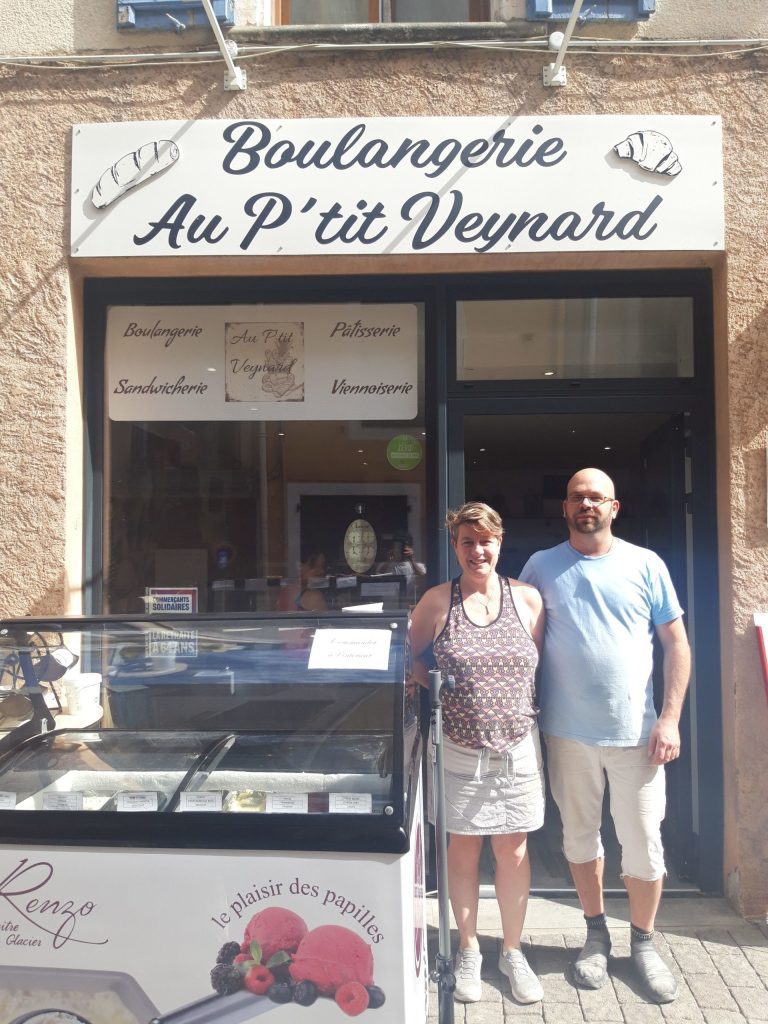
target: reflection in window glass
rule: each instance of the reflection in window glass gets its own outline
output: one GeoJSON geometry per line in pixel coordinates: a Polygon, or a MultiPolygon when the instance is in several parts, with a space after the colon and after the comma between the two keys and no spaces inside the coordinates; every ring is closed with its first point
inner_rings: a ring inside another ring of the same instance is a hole
{"type": "Polygon", "coordinates": [[[290,23],[295,24],[363,24],[368,22],[368,0],[291,0],[290,7],[290,23]]]}
{"type": "Polygon", "coordinates": [[[387,0],[371,5],[368,0],[291,0],[287,16],[292,25],[317,25],[362,24],[370,22],[437,23],[460,23],[478,19],[477,14],[470,10],[470,0],[387,0]]]}
{"type": "Polygon", "coordinates": [[[393,0],[392,7],[392,20],[397,22],[422,23],[437,23],[468,22],[469,18],[469,5],[467,0],[420,0],[416,3],[406,0],[393,0]]]}
{"type": "MultiPolygon", "coordinates": [[[[233,402],[233,389],[253,386],[246,373],[227,380],[228,398],[220,404],[224,418],[172,419],[129,418],[123,404],[119,418],[108,418],[106,434],[104,611],[111,613],[142,612],[153,588],[196,588],[199,611],[320,611],[352,605],[379,604],[385,609],[413,605],[424,587],[425,443],[423,404],[423,309],[416,306],[415,325],[404,348],[417,348],[409,362],[418,393],[412,404],[414,418],[365,420],[358,417],[347,419],[300,419],[323,404],[312,389],[320,374],[327,375],[326,395],[342,380],[347,387],[375,372],[375,383],[387,382],[386,365],[394,365],[394,338],[360,338],[356,323],[391,322],[384,314],[395,306],[283,307],[279,320],[303,324],[304,399],[288,400],[292,392],[267,398],[271,420],[259,420],[250,401],[233,402]],[[320,335],[315,324],[324,317],[334,326],[339,318],[351,327],[348,335],[322,351],[322,368],[311,361],[332,330],[320,335]],[[379,368],[369,369],[378,348],[379,368]]],[[[243,333],[241,319],[252,329],[274,319],[276,306],[261,314],[260,307],[179,307],[171,322],[170,307],[112,307],[107,342],[107,408],[117,409],[111,392],[124,381],[177,381],[183,372],[191,384],[209,370],[212,389],[225,374],[223,334],[243,333]],[[150,325],[173,323],[203,324],[203,334],[175,339],[171,345],[138,334],[144,320],[150,325]],[[194,346],[210,345],[202,358],[194,346]],[[222,326],[222,316],[238,323],[222,326]],[[127,323],[133,336],[123,341],[127,323]]],[[[140,397],[144,411],[161,411],[166,395],[140,397]]],[[[273,388],[282,378],[269,372],[273,388]]],[[[381,410],[367,395],[365,405],[381,410]]],[[[258,365],[252,348],[249,367],[258,365]]],[[[397,306],[407,320],[409,307],[397,306]]]]}
{"type": "Polygon", "coordinates": [[[550,379],[576,378],[693,377],[693,337],[692,304],[690,297],[608,298],[464,301],[457,303],[457,375],[460,380],[550,379]]]}

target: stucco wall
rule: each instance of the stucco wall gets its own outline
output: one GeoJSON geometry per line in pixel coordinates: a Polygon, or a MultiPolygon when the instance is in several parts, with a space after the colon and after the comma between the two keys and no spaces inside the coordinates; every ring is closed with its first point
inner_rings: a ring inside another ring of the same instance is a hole
{"type": "MultiPolygon", "coordinates": [[[[753,610],[768,610],[765,446],[768,441],[767,269],[768,177],[766,81],[768,58],[757,53],[720,60],[581,55],[569,58],[569,83],[566,89],[544,90],[541,85],[542,55],[467,50],[442,53],[416,52],[273,56],[249,63],[250,88],[244,93],[224,93],[220,65],[67,71],[3,68],[0,72],[1,181],[6,193],[0,268],[2,431],[0,442],[3,506],[0,535],[3,563],[2,614],[61,612],[69,603],[67,565],[77,566],[83,540],[80,524],[80,294],[82,274],[247,273],[262,265],[247,260],[95,261],[85,268],[69,260],[67,247],[70,132],[72,123],[141,119],[435,115],[688,113],[723,114],[727,196],[727,320],[722,296],[723,329],[717,339],[722,374],[717,425],[721,441],[720,498],[725,513],[723,525],[724,719],[727,750],[728,833],[727,864],[732,892],[746,916],[765,916],[768,897],[764,852],[768,831],[768,803],[763,796],[768,769],[768,719],[751,620],[753,610]]],[[[476,268],[515,267],[514,259],[488,256],[476,268]]]]}

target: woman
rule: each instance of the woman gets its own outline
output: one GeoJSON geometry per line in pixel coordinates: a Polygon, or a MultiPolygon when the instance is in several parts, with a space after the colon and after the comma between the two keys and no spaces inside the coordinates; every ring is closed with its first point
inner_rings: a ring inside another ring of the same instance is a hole
{"type": "Polygon", "coordinates": [[[447,871],[451,903],[460,939],[455,964],[455,999],[467,1003],[481,999],[481,962],[477,933],[480,857],[484,836],[489,835],[496,863],[495,885],[504,935],[499,968],[509,979],[513,997],[522,1004],[540,1001],[543,991],[519,946],[531,883],[526,834],[543,826],[544,792],[533,683],[544,629],[543,603],[536,589],[496,573],[503,532],[501,519],[491,507],[473,501],[445,517],[462,575],[427,591],[413,611],[409,636],[416,675],[424,677],[424,657],[431,648],[441,674],[455,677],[455,690],[444,692],[442,713],[447,827],[449,834],[447,871]]]}
{"type": "Polygon", "coordinates": [[[299,581],[281,587],[277,603],[277,611],[320,612],[328,610],[328,605],[322,588],[313,586],[313,582],[327,579],[327,564],[325,554],[315,550],[302,554],[299,570],[299,581]]]}

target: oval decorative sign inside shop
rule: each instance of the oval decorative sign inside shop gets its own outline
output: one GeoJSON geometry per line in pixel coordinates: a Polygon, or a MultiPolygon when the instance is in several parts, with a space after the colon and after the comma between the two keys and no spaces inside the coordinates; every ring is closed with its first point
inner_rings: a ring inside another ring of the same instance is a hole
{"type": "Polygon", "coordinates": [[[375,560],[377,549],[377,540],[375,532],[370,523],[360,518],[351,522],[346,530],[343,544],[344,554],[348,564],[354,573],[364,573],[368,571],[375,560]]]}

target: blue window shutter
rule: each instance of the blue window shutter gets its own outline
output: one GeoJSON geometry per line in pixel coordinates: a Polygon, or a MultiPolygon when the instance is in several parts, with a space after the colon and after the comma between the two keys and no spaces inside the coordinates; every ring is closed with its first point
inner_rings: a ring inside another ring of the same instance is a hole
{"type": "MultiPolygon", "coordinates": [[[[198,0],[124,0],[117,0],[117,28],[159,31],[181,31],[185,28],[205,27],[209,25],[203,4],[198,0]]],[[[218,22],[227,28],[234,24],[234,0],[211,0],[211,5],[218,22]]]]}
{"type": "MultiPolygon", "coordinates": [[[[649,18],[656,10],[656,0],[585,0],[578,18],[580,24],[597,21],[632,22],[649,18]]],[[[573,7],[573,0],[527,0],[526,20],[568,21],[573,7]]]]}

